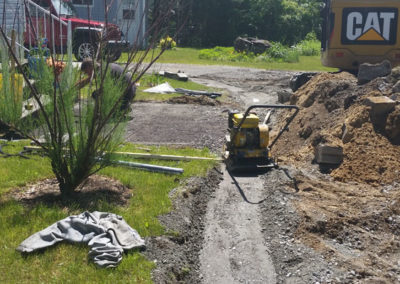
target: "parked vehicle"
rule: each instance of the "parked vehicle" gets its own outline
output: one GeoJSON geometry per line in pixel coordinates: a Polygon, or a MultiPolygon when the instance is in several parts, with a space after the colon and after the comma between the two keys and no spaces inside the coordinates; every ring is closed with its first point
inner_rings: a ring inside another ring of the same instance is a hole
{"type": "Polygon", "coordinates": [[[400,0],[384,0],[380,1],[372,0],[325,0],[325,6],[322,12],[323,19],[322,38],[322,63],[326,66],[339,68],[343,70],[356,70],[363,63],[378,63],[388,59],[392,64],[392,66],[400,65],[400,40],[398,40],[398,31],[400,31],[398,15],[399,17],[400,0]]]}
{"type": "Polygon", "coordinates": [[[66,51],[67,41],[67,22],[71,22],[73,36],[72,40],[73,44],[73,52],[77,60],[81,61],[85,58],[95,56],[101,40],[106,41],[105,52],[109,54],[112,60],[117,60],[120,56],[123,50],[128,47],[128,43],[122,39],[122,33],[120,29],[117,25],[108,23],[107,25],[103,22],[89,20],[77,18],[74,10],[74,6],[69,2],[57,0],[33,0],[33,6],[27,6],[25,11],[26,19],[26,27],[24,35],[24,46],[31,46],[37,44],[37,39],[47,38],[49,43],[49,47],[57,50],[57,52],[62,52],[66,51]]]}

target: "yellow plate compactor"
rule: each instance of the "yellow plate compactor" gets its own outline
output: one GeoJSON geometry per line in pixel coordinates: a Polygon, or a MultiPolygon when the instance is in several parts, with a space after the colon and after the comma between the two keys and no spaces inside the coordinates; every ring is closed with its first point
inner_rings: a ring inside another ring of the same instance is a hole
{"type": "Polygon", "coordinates": [[[297,106],[289,105],[253,105],[248,108],[244,114],[237,111],[229,111],[228,124],[228,129],[229,133],[226,137],[225,152],[225,161],[229,170],[243,170],[278,167],[270,152],[272,147],[284,132],[288,130],[289,124],[293,121],[299,110],[297,106]],[[269,119],[272,109],[295,109],[294,113],[288,118],[286,123],[275,138],[270,144],[269,129],[267,123],[269,119]],[[257,108],[270,109],[263,122],[261,122],[259,117],[250,111],[257,108]]]}

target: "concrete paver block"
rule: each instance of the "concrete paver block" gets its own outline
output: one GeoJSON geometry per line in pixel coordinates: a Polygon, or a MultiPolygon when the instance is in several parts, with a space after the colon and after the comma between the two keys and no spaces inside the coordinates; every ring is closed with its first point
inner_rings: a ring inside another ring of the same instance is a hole
{"type": "Polygon", "coordinates": [[[395,108],[396,104],[396,102],[388,97],[384,96],[379,96],[377,97],[369,97],[365,99],[364,104],[371,107],[372,114],[377,115],[382,115],[386,114],[390,112],[395,108]]]}
{"type": "Polygon", "coordinates": [[[322,144],[321,144],[316,147],[315,154],[315,161],[319,164],[338,164],[342,163],[343,159],[343,148],[339,146],[330,146],[322,144]]]}

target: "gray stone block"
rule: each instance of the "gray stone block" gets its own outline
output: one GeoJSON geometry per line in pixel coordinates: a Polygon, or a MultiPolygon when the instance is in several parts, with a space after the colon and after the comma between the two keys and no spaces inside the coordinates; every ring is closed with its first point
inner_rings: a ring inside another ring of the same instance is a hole
{"type": "Polygon", "coordinates": [[[343,148],[339,146],[330,146],[322,144],[321,144],[316,147],[315,152],[315,161],[319,164],[338,164],[342,163],[343,159],[343,148]]]}
{"type": "Polygon", "coordinates": [[[159,73],[157,73],[161,76],[165,76],[164,77],[173,79],[181,81],[188,81],[189,78],[188,77],[185,73],[181,72],[178,71],[177,73],[165,71],[159,71],[159,73]]]}
{"type": "Polygon", "coordinates": [[[358,83],[360,84],[364,84],[376,78],[380,77],[384,77],[390,74],[391,74],[391,69],[392,69],[390,61],[386,60],[385,59],[382,63],[376,64],[372,64],[366,63],[362,64],[359,66],[358,79],[358,83]]]}
{"type": "Polygon", "coordinates": [[[290,99],[290,98],[292,94],[291,92],[284,90],[282,91],[280,91],[276,94],[278,94],[278,102],[281,103],[285,103],[291,100],[290,99]]]}

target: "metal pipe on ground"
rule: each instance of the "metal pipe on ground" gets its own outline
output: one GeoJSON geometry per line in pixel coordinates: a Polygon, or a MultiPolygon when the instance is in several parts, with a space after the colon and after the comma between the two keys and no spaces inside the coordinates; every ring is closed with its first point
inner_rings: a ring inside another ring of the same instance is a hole
{"type": "MultiPolygon", "coordinates": [[[[131,158],[146,159],[168,160],[175,161],[191,161],[195,160],[214,161],[222,161],[222,159],[220,158],[198,157],[192,156],[188,156],[166,155],[154,154],[146,153],[142,153],[122,152],[114,152],[114,154],[131,157],[131,158]]],[[[27,150],[39,150],[42,148],[35,146],[25,146],[24,149],[27,150]]]]}
{"type": "Polygon", "coordinates": [[[123,161],[113,161],[112,163],[114,164],[136,168],[153,172],[158,172],[170,174],[183,174],[184,170],[181,168],[176,168],[163,166],[159,166],[147,164],[123,161]]]}
{"type": "MultiPolygon", "coordinates": [[[[112,162],[113,164],[131,167],[149,171],[153,172],[157,172],[171,174],[181,174],[185,171],[181,168],[177,168],[147,164],[133,162],[123,161],[118,160],[112,162]]],[[[24,149],[27,150],[32,150],[39,151],[42,149],[39,147],[25,146],[24,149]]],[[[101,158],[97,159],[101,161],[101,158]]]]}

